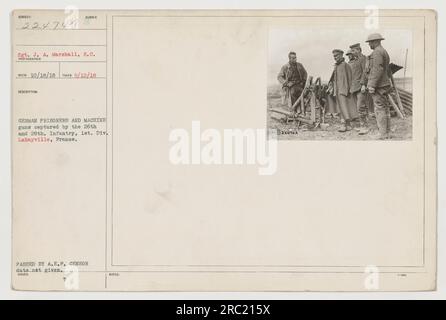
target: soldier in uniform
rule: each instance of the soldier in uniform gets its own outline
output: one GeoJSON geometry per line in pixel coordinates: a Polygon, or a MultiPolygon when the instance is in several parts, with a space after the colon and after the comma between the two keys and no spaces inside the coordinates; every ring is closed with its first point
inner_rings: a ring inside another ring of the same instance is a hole
{"type": "Polygon", "coordinates": [[[278,81],[282,84],[282,88],[285,100],[290,104],[289,107],[291,107],[300,96],[305,86],[307,78],[307,73],[305,69],[301,63],[297,62],[296,54],[295,52],[291,52],[288,54],[289,62],[282,67],[278,75],[278,81]]]}
{"type": "Polygon", "coordinates": [[[344,52],[338,48],[332,51],[335,62],[334,70],[329,82],[330,93],[335,97],[337,106],[341,113],[344,122],[344,126],[338,132],[344,132],[352,130],[351,124],[351,120],[357,118],[356,104],[350,91],[352,80],[352,71],[350,66],[345,61],[343,56],[344,52]]]}
{"type": "Polygon", "coordinates": [[[354,59],[350,65],[352,69],[352,85],[350,91],[353,95],[355,99],[360,119],[360,127],[358,128],[360,136],[368,133],[367,123],[368,121],[368,108],[366,104],[365,70],[366,66],[366,62],[367,58],[362,54],[362,50],[359,43],[350,46],[354,57],[354,59]]]}
{"type": "Polygon", "coordinates": [[[384,38],[378,33],[370,34],[366,40],[373,51],[369,58],[369,64],[366,73],[366,86],[368,91],[371,95],[375,108],[375,113],[379,134],[378,139],[388,139],[390,131],[390,108],[387,99],[387,94],[390,92],[389,65],[390,58],[386,50],[382,47],[381,42],[384,38]]]}

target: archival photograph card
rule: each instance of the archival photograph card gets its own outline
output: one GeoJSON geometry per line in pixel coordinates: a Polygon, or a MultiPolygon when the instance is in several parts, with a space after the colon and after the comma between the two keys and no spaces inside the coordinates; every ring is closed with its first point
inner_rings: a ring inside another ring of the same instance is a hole
{"type": "Polygon", "coordinates": [[[16,290],[63,291],[422,291],[436,289],[436,67],[436,13],[428,10],[137,11],[70,10],[18,10],[11,13],[12,47],[12,174],[13,210],[12,287],[16,290]]]}

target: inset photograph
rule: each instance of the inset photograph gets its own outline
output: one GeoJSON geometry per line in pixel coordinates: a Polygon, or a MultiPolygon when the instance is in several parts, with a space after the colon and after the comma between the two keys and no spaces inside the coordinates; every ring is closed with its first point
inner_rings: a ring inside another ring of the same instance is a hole
{"type": "Polygon", "coordinates": [[[323,29],[309,29],[281,28],[269,30],[268,60],[267,123],[269,129],[276,129],[278,139],[292,140],[412,140],[412,34],[410,30],[323,29]]]}

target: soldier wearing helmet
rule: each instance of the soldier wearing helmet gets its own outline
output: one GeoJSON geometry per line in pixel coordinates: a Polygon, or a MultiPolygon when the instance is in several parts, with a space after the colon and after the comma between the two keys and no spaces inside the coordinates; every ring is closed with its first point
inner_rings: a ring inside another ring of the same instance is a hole
{"type": "Polygon", "coordinates": [[[367,89],[371,94],[373,102],[375,106],[375,112],[379,133],[378,139],[388,139],[390,131],[390,108],[387,102],[387,95],[390,90],[389,67],[389,56],[386,50],[382,47],[381,42],[384,38],[378,33],[370,34],[366,41],[373,51],[369,58],[369,63],[366,72],[366,83],[367,89]]]}

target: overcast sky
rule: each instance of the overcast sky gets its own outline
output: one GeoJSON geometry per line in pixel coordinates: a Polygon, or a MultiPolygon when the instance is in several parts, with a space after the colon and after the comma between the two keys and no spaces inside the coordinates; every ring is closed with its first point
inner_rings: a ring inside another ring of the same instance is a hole
{"type": "MultiPolygon", "coordinates": [[[[334,62],[332,55],[332,50],[336,48],[341,49],[345,52],[349,49],[349,45],[356,43],[360,43],[364,54],[368,55],[371,51],[368,45],[365,41],[367,37],[371,32],[363,28],[359,29],[332,29],[314,28],[310,29],[284,28],[279,29],[270,29],[268,45],[269,49],[269,74],[268,78],[269,84],[276,83],[276,78],[281,66],[288,61],[287,53],[293,51],[297,53],[297,60],[303,64],[309,75],[316,77],[321,76],[323,80],[327,81],[331,74],[334,62]]],[[[406,48],[408,50],[406,76],[411,78],[412,62],[412,32],[408,30],[391,29],[393,30],[378,30],[377,32],[381,33],[385,39],[382,43],[383,47],[387,50],[390,56],[390,61],[404,67],[406,48]]],[[[395,77],[403,77],[403,70],[396,72],[395,77]]]]}

